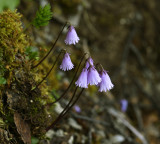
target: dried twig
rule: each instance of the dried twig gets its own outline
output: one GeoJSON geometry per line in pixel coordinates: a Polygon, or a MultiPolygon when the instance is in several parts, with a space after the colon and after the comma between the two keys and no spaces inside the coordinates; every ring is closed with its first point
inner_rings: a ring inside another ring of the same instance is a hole
{"type": "Polygon", "coordinates": [[[114,109],[113,108],[109,108],[107,109],[110,114],[115,117],[125,126],[134,134],[141,140],[143,144],[148,144],[148,143],[145,137],[134,127],[125,119],[114,109]]]}

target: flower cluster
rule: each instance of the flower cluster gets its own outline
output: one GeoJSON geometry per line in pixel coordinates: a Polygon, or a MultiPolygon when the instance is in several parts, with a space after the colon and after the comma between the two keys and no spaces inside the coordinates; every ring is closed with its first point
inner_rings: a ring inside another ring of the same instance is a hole
{"type": "MultiPolygon", "coordinates": [[[[88,88],[88,85],[95,85],[99,87],[99,91],[102,92],[106,92],[113,88],[114,85],[113,85],[109,76],[107,72],[106,72],[102,67],[100,72],[97,71],[94,65],[94,62],[92,58],[90,57],[89,57],[86,62],[85,66],[80,74],[78,79],[75,83],[76,86],[83,88],[88,88]]],[[[79,37],[78,37],[74,27],[72,26],[71,25],[68,29],[68,32],[65,41],[66,44],[69,45],[73,44],[75,45],[80,40],[79,37]]],[[[74,66],[71,61],[69,54],[66,52],[63,59],[61,66],[60,64],[60,69],[64,70],[62,71],[67,71],[73,69],[74,67],[74,66]]]]}
{"type": "Polygon", "coordinates": [[[88,85],[97,85],[99,87],[99,91],[102,92],[104,91],[105,93],[108,89],[108,91],[113,88],[114,85],[112,83],[109,76],[106,71],[102,68],[102,69],[98,74],[98,72],[95,67],[93,63],[93,59],[90,57],[89,57],[86,63],[85,68],[84,67],[77,81],[75,82],[76,86],[78,86],[82,88],[88,88],[88,85]]]}

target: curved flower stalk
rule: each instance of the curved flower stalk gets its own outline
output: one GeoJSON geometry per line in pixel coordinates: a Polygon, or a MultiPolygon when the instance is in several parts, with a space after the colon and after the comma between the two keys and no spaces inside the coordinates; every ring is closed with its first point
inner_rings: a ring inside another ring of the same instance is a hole
{"type": "Polygon", "coordinates": [[[83,69],[77,81],[75,82],[76,86],[83,88],[88,88],[87,79],[88,72],[87,68],[83,68],[83,69]]]}
{"type": "Polygon", "coordinates": [[[72,86],[75,79],[79,70],[82,63],[84,59],[87,54],[86,52],[82,57],[77,67],[71,82],[70,83],[68,87],[60,97],[53,102],[48,104],[48,106],[50,106],[62,99],[68,92],[72,86]]]}
{"type": "Polygon", "coordinates": [[[94,64],[94,62],[92,58],[90,56],[87,60],[86,65],[87,70],[90,66],[94,66],[93,62],[94,64]]]}
{"type": "Polygon", "coordinates": [[[66,52],[64,55],[62,62],[60,66],[60,69],[64,70],[62,71],[67,71],[73,69],[74,67],[73,63],[71,61],[69,54],[66,52]]]}
{"type": "Polygon", "coordinates": [[[97,84],[101,82],[101,79],[98,72],[97,71],[94,67],[95,66],[90,66],[88,71],[87,80],[87,84],[94,85],[99,85],[97,84]]]}
{"type": "Polygon", "coordinates": [[[76,32],[74,27],[72,26],[71,25],[68,29],[67,35],[65,41],[66,44],[69,45],[74,44],[75,46],[76,42],[77,44],[79,40],[80,40],[76,32]]]}
{"type": "Polygon", "coordinates": [[[41,64],[48,56],[52,51],[54,49],[55,52],[55,46],[63,31],[66,26],[67,26],[68,22],[66,22],[63,26],[59,34],[58,35],[58,36],[52,46],[48,52],[36,65],[32,66],[32,69],[35,68],[41,64]]]}
{"type": "MultiPolygon", "coordinates": [[[[61,51],[58,55],[56,59],[51,68],[45,77],[37,84],[35,88],[37,88],[40,84],[41,86],[41,84],[49,75],[53,69],[59,58],[61,54],[64,50],[61,50],[61,51]]],[[[33,87],[33,89],[34,89],[34,88],[33,87]]]]}
{"type": "Polygon", "coordinates": [[[46,132],[47,131],[54,127],[67,113],[75,104],[79,99],[82,94],[84,90],[84,89],[81,90],[77,97],[76,98],[76,94],[78,87],[76,87],[72,97],[67,105],[64,109],[56,119],[50,126],[46,128],[46,132]]]}
{"type": "Polygon", "coordinates": [[[103,92],[107,92],[108,89],[108,91],[114,87],[114,85],[113,85],[109,76],[105,70],[101,70],[103,71],[101,72],[100,76],[102,80],[99,84],[99,91],[101,92],[105,91],[103,92]]]}

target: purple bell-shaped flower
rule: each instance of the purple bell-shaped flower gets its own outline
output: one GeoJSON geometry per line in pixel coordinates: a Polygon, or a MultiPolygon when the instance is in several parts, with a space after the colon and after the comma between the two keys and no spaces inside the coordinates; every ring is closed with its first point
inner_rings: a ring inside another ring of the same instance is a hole
{"type": "Polygon", "coordinates": [[[126,112],[128,107],[128,101],[125,99],[123,99],[120,101],[121,105],[121,110],[122,112],[126,112]]]}
{"type": "Polygon", "coordinates": [[[100,75],[100,76],[102,80],[99,84],[98,87],[99,85],[99,91],[101,92],[105,91],[103,92],[107,92],[108,89],[108,91],[114,87],[114,85],[113,85],[109,76],[105,70],[102,70],[101,74],[100,75]]]}
{"type": "Polygon", "coordinates": [[[62,62],[60,66],[60,69],[64,70],[62,71],[67,71],[73,69],[74,67],[73,63],[71,61],[69,54],[66,52],[63,58],[62,62]]]}
{"type": "Polygon", "coordinates": [[[92,67],[89,67],[87,78],[87,83],[91,85],[99,85],[97,84],[101,82],[101,79],[98,72],[97,71],[94,67],[95,66],[90,66],[92,67]]]}
{"type": "Polygon", "coordinates": [[[65,41],[66,44],[69,45],[74,44],[75,46],[76,42],[77,44],[79,40],[80,40],[76,32],[74,27],[72,26],[71,25],[68,29],[68,31],[65,41]]]}
{"type": "Polygon", "coordinates": [[[88,70],[85,68],[84,67],[77,81],[75,82],[76,86],[83,88],[88,88],[87,79],[88,70]]]}
{"type": "Polygon", "coordinates": [[[93,66],[93,62],[94,63],[92,58],[90,57],[89,57],[86,63],[86,67],[87,69],[91,66],[89,65],[93,66]]]}

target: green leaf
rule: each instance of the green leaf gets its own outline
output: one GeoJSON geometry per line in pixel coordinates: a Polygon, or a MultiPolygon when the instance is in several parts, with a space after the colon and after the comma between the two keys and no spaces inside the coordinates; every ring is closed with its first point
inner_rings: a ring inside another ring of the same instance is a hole
{"type": "Polygon", "coordinates": [[[37,87],[35,85],[34,88],[33,86],[31,90],[33,90],[37,87]]]}
{"type": "Polygon", "coordinates": [[[40,6],[39,10],[37,11],[35,19],[32,21],[32,23],[36,28],[40,28],[39,27],[48,25],[49,21],[52,17],[51,7],[50,4],[48,4],[43,7],[40,6]]]}
{"type": "Polygon", "coordinates": [[[0,76],[0,84],[6,84],[6,79],[5,78],[0,76]]]}
{"type": "Polygon", "coordinates": [[[38,144],[39,140],[38,138],[34,137],[31,138],[31,143],[34,144],[38,144]]]}
{"type": "Polygon", "coordinates": [[[30,46],[28,47],[27,47],[25,52],[29,59],[30,60],[34,60],[32,59],[38,60],[39,58],[39,53],[37,48],[35,47],[30,46]]]}

